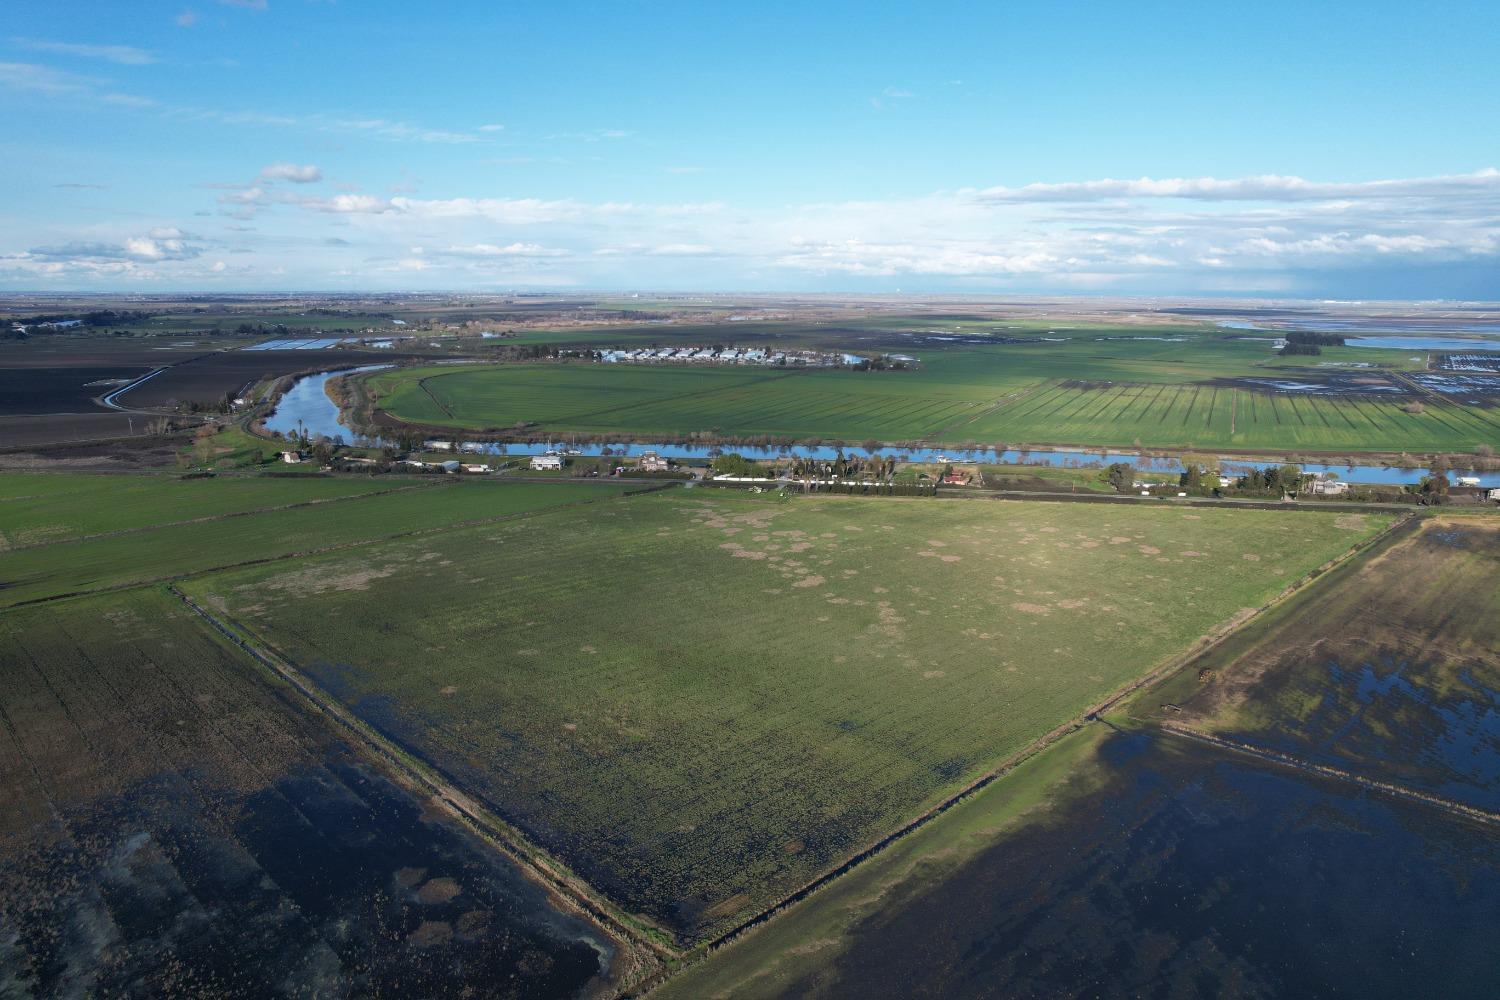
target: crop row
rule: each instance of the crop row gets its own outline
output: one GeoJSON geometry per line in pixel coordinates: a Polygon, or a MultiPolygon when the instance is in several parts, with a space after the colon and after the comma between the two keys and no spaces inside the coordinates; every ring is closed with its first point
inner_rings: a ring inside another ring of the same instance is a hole
{"type": "Polygon", "coordinates": [[[1065,505],[1030,504],[1005,511],[904,501],[802,500],[789,504],[663,494],[201,578],[184,586],[284,653],[389,738],[423,756],[614,898],[690,939],[714,932],[809,879],[1073,714],[1366,531],[1318,513],[1294,520],[1260,512],[1099,511],[1065,505]]]}
{"type": "Polygon", "coordinates": [[[972,425],[970,436],[986,440],[1024,440],[1062,443],[1165,446],[1301,448],[1321,450],[1465,450],[1500,439],[1500,408],[1429,401],[1416,414],[1402,408],[1409,400],[1368,396],[1271,393],[1215,385],[1126,383],[1094,387],[1056,385],[998,408],[972,425]]]}

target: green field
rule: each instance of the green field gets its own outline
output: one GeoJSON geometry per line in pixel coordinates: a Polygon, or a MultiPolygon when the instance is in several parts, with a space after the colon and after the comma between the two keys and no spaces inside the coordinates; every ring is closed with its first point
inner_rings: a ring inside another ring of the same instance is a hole
{"type": "Polygon", "coordinates": [[[423,485],[412,481],[345,478],[291,478],[247,477],[185,480],[175,475],[10,474],[0,477],[0,550],[156,525],[343,498],[423,485]]]}
{"type": "Polygon", "coordinates": [[[785,503],[673,491],[193,579],[183,589],[282,653],[387,737],[437,767],[621,904],[688,941],[710,936],[783,896],[1096,702],[1385,525],[1385,517],[1206,509],[1105,509],[1084,505],[799,498],[785,503]]]}
{"type": "MultiPolygon", "coordinates": [[[[1341,452],[1378,451],[1472,451],[1479,445],[1500,443],[1500,408],[1423,397],[1424,413],[1404,412],[1409,396],[1379,394],[1328,396],[1266,391],[1227,383],[1225,379],[1295,375],[1300,378],[1395,371],[1425,364],[1399,351],[1329,347],[1318,361],[1276,356],[1264,342],[1191,327],[1099,328],[1019,331],[993,327],[995,333],[1026,335],[1026,343],[927,342],[920,348],[905,346],[910,329],[803,330],[804,343],[835,342],[850,350],[904,350],[921,356],[917,371],[869,372],[546,363],[401,369],[368,378],[380,410],[399,421],[501,434],[511,431],[619,435],[641,438],[710,435],[808,440],[1059,445],[1341,452]],[[1370,363],[1379,369],[1319,369],[1308,364],[1370,363]]],[[[631,342],[617,331],[613,343],[631,342]]]]}
{"type": "MultiPolygon", "coordinates": [[[[181,522],[214,506],[215,493],[181,493],[173,485],[157,491],[156,527],[139,523],[152,515],[145,507],[131,513],[131,532],[70,541],[60,540],[0,554],[0,607],[68,594],[122,587],[230,565],[277,558],[406,533],[519,514],[554,505],[614,496],[633,485],[619,482],[535,484],[446,479],[406,480],[390,477],[383,488],[410,487],[368,496],[359,495],[287,509],[264,510],[232,517],[181,522]]],[[[319,495],[380,480],[321,480],[275,479],[271,494],[285,504],[294,496],[319,495]]],[[[0,491],[26,490],[42,480],[55,489],[63,477],[10,474],[0,475],[0,491]]],[[[108,509],[86,513],[93,524],[114,523],[108,509]]],[[[239,495],[228,481],[210,480],[212,486],[228,486],[227,496],[239,495]]],[[[61,506],[70,494],[63,491],[55,499],[61,506]]],[[[0,500],[0,509],[19,500],[0,500]]],[[[145,484],[148,495],[158,487],[145,484]]]]}
{"type": "Polygon", "coordinates": [[[488,428],[505,432],[524,420],[546,430],[599,434],[678,435],[706,432],[742,435],[897,440],[931,437],[984,411],[1006,387],[1004,381],[983,385],[915,381],[915,373],[785,372],[752,368],[687,368],[576,364],[404,370],[371,379],[382,408],[400,418],[434,426],[488,428]]]}
{"type": "Polygon", "coordinates": [[[1204,448],[1330,452],[1354,452],[1366,450],[1471,452],[1477,445],[1500,441],[1500,408],[1424,402],[1424,412],[1415,415],[1401,409],[1407,399],[1366,396],[1321,397],[1201,384],[1125,383],[1085,387],[1049,383],[999,405],[965,427],[966,436],[987,440],[1127,446],[1204,448]]]}

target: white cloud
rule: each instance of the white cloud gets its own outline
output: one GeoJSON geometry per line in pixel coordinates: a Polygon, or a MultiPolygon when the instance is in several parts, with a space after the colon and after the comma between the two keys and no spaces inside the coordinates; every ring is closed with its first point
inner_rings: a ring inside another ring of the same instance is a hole
{"type": "Polygon", "coordinates": [[[185,28],[195,26],[199,19],[199,16],[197,12],[191,9],[185,9],[175,17],[174,22],[177,26],[185,28]]]}
{"type": "MultiPolygon", "coordinates": [[[[1293,291],[1332,273],[1382,269],[1500,266],[1500,183],[1494,170],[1440,177],[1332,183],[1239,181],[1121,182],[1148,194],[1095,196],[1101,182],[1079,182],[1087,198],[1047,188],[1046,194],[994,198],[971,189],[875,200],[779,205],[477,196],[434,198],[298,190],[281,171],[270,168],[254,182],[215,192],[222,211],[237,217],[266,213],[258,234],[229,237],[251,270],[230,269],[269,284],[269,263],[285,266],[305,286],[336,280],[337,272],[384,275],[385,287],[613,286],[823,288],[892,287],[1010,290],[1214,292],[1293,291]],[[1284,199],[1248,196],[1266,190],[1294,191],[1284,199]]],[[[0,258],[0,280],[34,288],[15,275],[106,283],[112,273],[138,280],[211,278],[210,260],[193,260],[213,243],[170,229],[119,232],[82,224],[49,229],[46,244],[0,258]]]]}
{"type": "Polygon", "coordinates": [[[1036,183],[1018,187],[992,187],[976,192],[979,200],[991,202],[1081,202],[1118,198],[1170,198],[1215,201],[1303,201],[1405,197],[1438,197],[1458,193],[1486,192],[1500,194],[1500,170],[1488,168],[1470,174],[1340,183],[1314,182],[1295,176],[1264,175],[1233,179],[1189,178],[1118,180],[1112,179],[1062,183],[1036,183]]]}
{"type": "Polygon", "coordinates": [[[300,184],[316,182],[322,180],[322,171],[315,165],[300,165],[289,163],[276,163],[265,167],[261,170],[259,175],[262,180],[269,181],[287,181],[300,184]]]}
{"type": "MultiPolygon", "coordinates": [[[[212,121],[231,126],[280,127],[320,132],[357,134],[388,141],[446,144],[488,143],[492,140],[471,132],[460,132],[380,118],[354,118],[320,114],[298,116],[267,112],[164,105],[148,97],[105,90],[108,81],[32,63],[0,62],[0,87],[29,92],[56,99],[69,98],[97,101],[117,106],[140,108],[159,108],[163,115],[186,120],[212,121]]],[[[623,135],[627,133],[599,133],[603,135],[623,135]]],[[[480,131],[493,131],[489,126],[480,131]]]]}
{"type": "Polygon", "coordinates": [[[359,132],[384,139],[444,144],[461,144],[481,141],[472,134],[423,127],[404,122],[381,119],[326,119],[314,117],[306,120],[311,127],[329,131],[359,132]]]}
{"type": "Polygon", "coordinates": [[[882,111],[895,106],[900,102],[909,100],[915,97],[914,93],[906,89],[895,87],[886,87],[881,91],[880,95],[869,98],[869,102],[875,110],[882,111]]]}
{"type": "Polygon", "coordinates": [[[483,132],[494,132],[503,131],[506,127],[502,124],[491,123],[478,126],[477,130],[483,132]]]}
{"type": "Polygon", "coordinates": [[[159,103],[153,99],[144,96],[113,92],[101,94],[99,100],[110,105],[143,109],[157,107],[159,103]]]}
{"type": "Polygon", "coordinates": [[[91,93],[99,82],[94,78],[84,76],[35,64],[7,62],[0,62],[0,85],[19,90],[30,91],[51,96],[65,96],[91,93]]]}
{"type": "Polygon", "coordinates": [[[485,243],[450,246],[438,252],[447,256],[482,258],[491,257],[559,257],[569,255],[567,250],[545,247],[537,244],[516,242],[505,246],[485,243]]]}
{"type": "Polygon", "coordinates": [[[668,243],[654,246],[647,252],[654,256],[706,256],[720,253],[714,246],[706,244],[668,243]]]}
{"type": "Polygon", "coordinates": [[[58,245],[33,247],[19,255],[11,255],[9,259],[25,259],[65,263],[80,263],[114,261],[178,261],[194,259],[203,252],[199,239],[174,227],[157,227],[143,234],[126,236],[121,242],[93,241],[77,241],[58,245]]]}
{"type": "Polygon", "coordinates": [[[327,199],[303,199],[300,203],[323,212],[346,214],[361,214],[392,212],[395,208],[392,202],[375,196],[359,194],[339,194],[327,199]]]}
{"type": "Polygon", "coordinates": [[[263,202],[266,196],[265,190],[258,186],[252,186],[221,195],[218,199],[220,203],[238,205],[257,205],[263,202]]]}
{"type": "Polygon", "coordinates": [[[616,129],[595,129],[591,130],[553,133],[543,136],[543,141],[572,140],[587,142],[594,142],[623,139],[635,134],[632,130],[616,129]]]}
{"type": "Polygon", "coordinates": [[[148,65],[157,61],[156,57],[148,51],[129,45],[75,43],[26,38],[14,37],[10,40],[15,46],[33,51],[103,60],[123,65],[148,65]]]}

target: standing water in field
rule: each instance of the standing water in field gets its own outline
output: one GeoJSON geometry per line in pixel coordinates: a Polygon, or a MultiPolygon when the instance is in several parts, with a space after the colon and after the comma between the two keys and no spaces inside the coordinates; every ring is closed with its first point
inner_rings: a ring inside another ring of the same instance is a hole
{"type": "Polygon", "coordinates": [[[1490,998],[1500,973],[1493,918],[1500,909],[1500,854],[1492,830],[1427,809],[1163,735],[1114,733],[1101,742],[1096,761],[1104,783],[1085,792],[1058,791],[1059,802],[922,890],[895,890],[841,941],[830,940],[831,966],[781,986],[779,996],[1269,997],[1316,996],[1490,998]]]}

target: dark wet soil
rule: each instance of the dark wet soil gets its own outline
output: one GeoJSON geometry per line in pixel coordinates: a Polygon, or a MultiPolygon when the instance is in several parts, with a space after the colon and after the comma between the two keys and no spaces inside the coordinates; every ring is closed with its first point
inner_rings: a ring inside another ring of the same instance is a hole
{"type": "Polygon", "coordinates": [[[855,928],[852,946],[827,973],[789,988],[784,995],[887,997],[1492,997],[1500,970],[1494,923],[1500,911],[1500,846],[1493,829],[1305,775],[1159,734],[1111,735],[1100,750],[1107,784],[1056,809],[1047,821],[1025,825],[933,888],[895,893],[878,914],[855,928]]]}

